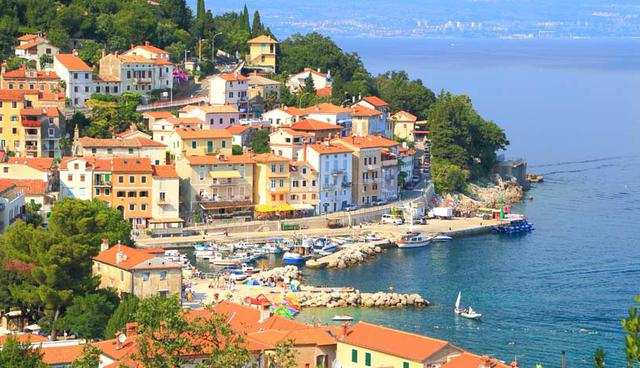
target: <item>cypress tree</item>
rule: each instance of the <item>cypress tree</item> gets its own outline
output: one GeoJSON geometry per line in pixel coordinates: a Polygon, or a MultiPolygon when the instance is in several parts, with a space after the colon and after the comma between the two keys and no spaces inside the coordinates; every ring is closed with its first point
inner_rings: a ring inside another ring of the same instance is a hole
{"type": "Polygon", "coordinates": [[[252,36],[255,37],[259,36],[259,35],[263,34],[264,30],[264,28],[261,22],[260,17],[259,11],[256,10],[254,13],[251,31],[252,31],[252,36]]]}
{"type": "Polygon", "coordinates": [[[196,13],[196,17],[197,19],[201,19],[205,14],[206,11],[205,8],[204,0],[198,0],[197,4],[196,13]]]}
{"type": "Polygon", "coordinates": [[[248,9],[246,3],[245,3],[243,11],[241,17],[241,28],[247,31],[247,34],[251,35],[251,31],[249,18],[249,14],[248,9]]]}

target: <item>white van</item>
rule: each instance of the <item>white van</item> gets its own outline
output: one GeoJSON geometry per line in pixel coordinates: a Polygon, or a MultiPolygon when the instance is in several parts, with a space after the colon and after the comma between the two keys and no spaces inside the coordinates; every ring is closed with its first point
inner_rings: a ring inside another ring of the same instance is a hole
{"type": "Polygon", "coordinates": [[[384,224],[389,224],[402,225],[404,222],[402,218],[402,217],[395,215],[388,214],[384,214],[381,219],[381,223],[384,224]]]}

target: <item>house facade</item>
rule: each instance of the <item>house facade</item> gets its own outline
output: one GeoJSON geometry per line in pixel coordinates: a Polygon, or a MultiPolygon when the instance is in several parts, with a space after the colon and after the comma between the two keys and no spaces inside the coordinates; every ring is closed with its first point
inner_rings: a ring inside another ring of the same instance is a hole
{"type": "Polygon", "coordinates": [[[279,81],[272,80],[254,73],[248,76],[248,97],[249,105],[252,106],[254,112],[259,116],[265,112],[265,107],[267,99],[273,96],[274,98],[273,102],[277,103],[280,99],[280,91],[281,85],[279,81]]]}
{"type": "Polygon", "coordinates": [[[184,128],[180,127],[175,129],[169,137],[168,147],[176,161],[188,156],[195,156],[211,154],[216,154],[231,155],[232,151],[232,136],[230,132],[225,129],[206,129],[184,128]]]}
{"type": "Polygon", "coordinates": [[[386,136],[386,120],[383,113],[377,110],[362,106],[363,105],[355,105],[352,109],[352,134],[357,136],[378,135],[386,136]]]}
{"type": "Polygon", "coordinates": [[[341,136],[345,137],[351,135],[352,127],[352,110],[328,103],[322,103],[311,106],[303,110],[303,114],[307,119],[311,119],[331,124],[342,126],[341,136]]]}
{"type": "Polygon", "coordinates": [[[290,159],[270,153],[266,153],[252,156],[255,162],[254,171],[254,182],[253,189],[254,193],[255,211],[257,216],[285,215],[293,209],[288,203],[288,199],[290,191],[289,173],[290,167],[290,159]]]}
{"type": "Polygon", "coordinates": [[[50,59],[59,53],[59,48],[52,45],[45,35],[35,34],[26,34],[17,38],[19,43],[15,48],[15,56],[40,63],[40,59],[44,54],[50,59]]]}
{"type": "Polygon", "coordinates": [[[269,111],[263,114],[262,115],[262,120],[268,121],[271,127],[275,129],[284,126],[289,126],[295,122],[301,119],[304,110],[294,107],[290,107],[284,106],[269,111]]]}
{"type": "Polygon", "coordinates": [[[247,65],[259,67],[275,72],[277,64],[276,47],[278,43],[275,39],[267,35],[261,35],[248,41],[249,49],[250,52],[246,59],[247,65]]]}
{"type": "Polygon", "coordinates": [[[394,128],[394,135],[395,137],[407,140],[409,142],[414,142],[415,138],[414,134],[417,117],[414,115],[405,111],[401,111],[391,116],[391,120],[393,124],[394,128]]]}
{"type": "Polygon", "coordinates": [[[54,56],[53,69],[60,78],[64,82],[66,87],[65,94],[73,107],[84,107],[87,100],[89,100],[93,91],[93,70],[83,61],[77,55],[71,54],[59,54],[54,56]]]}
{"type": "Polygon", "coordinates": [[[226,74],[218,74],[211,78],[209,88],[209,103],[213,105],[231,105],[239,111],[240,117],[243,119],[251,116],[248,103],[248,78],[238,73],[233,74],[230,73],[226,74]]]}
{"type": "Polygon", "coordinates": [[[74,140],[72,151],[75,156],[87,157],[106,158],[116,157],[121,158],[148,158],[153,165],[165,165],[168,147],[163,143],[151,139],[145,133],[138,132],[146,136],[138,136],[130,138],[117,137],[115,138],[99,138],[83,137],[74,140]]]}
{"type": "Polygon", "coordinates": [[[287,85],[292,93],[296,93],[302,89],[305,85],[305,80],[309,78],[311,75],[316,91],[321,90],[328,88],[332,88],[332,80],[331,75],[329,70],[327,73],[322,73],[320,69],[316,70],[310,68],[306,68],[301,72],[290,76],[287,82],[287,85]]]}
{"type": "Polygon", "coordinates": [[[203,129],[224,129],[230,126],[239,124],[240,114],[236,107],[232,105],[191,105],[183,107],[179,112],[179,117],[183,118],[196,118],[201,120],[204,122],[203,129]]]}
{"type": "Polygon", "coordinates": [[[352,150],[340,144],[326,141],[306,146],[306,159],[313,168],[318,172],[319,194],[319,200],[317,214],[339,211],[352,203],[352,150]]]}
{"type": "Polygon", "coordinates": [[[2,89],[37,90],[41,92],[58,93],[65,92],[60,83],[61,79],[54,71],[46,71],[31,69],[29,69],[24,64],[21,68],[11,71],[2,71],[0,78],[0,85],[2,89]]]}
{"type": "Polygon", "coordinates": [[[316,140],[313,134],[307,132],[294,130],[290,128],[282,127],[272,132],[269,137],[269,144],[273,154],[286,157],[297,162],[299,154],[303,151],[305,144],[310,144],[315,143],[316,140]]]}

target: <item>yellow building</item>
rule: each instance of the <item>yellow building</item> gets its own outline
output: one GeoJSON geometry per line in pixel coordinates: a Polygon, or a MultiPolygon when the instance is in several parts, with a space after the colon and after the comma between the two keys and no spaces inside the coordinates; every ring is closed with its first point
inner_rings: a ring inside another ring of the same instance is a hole
{"type": "Polygon", "coordinates": [[[463,350],[445,341],[363,322],[359,322],[347,331],[345,336],[338,340],[337,353],[338,366],[345,368],[366,368],[370,367],[409,368],[440,367],[452,359],[462,354],[463,350]]]}
{"type": "Polygon", "coordinates": [[[414,134],[417,117],[412,114],[405,111],[399,111],[390,118],[393,123],[393,127],[394,136],[398,138],[405,139],[410,142],[414,142],[415,140],[414,134]]]}
{"type": "Polygon", "coordinates": [[[262,35],[248,41],[250,52],[247,59],[247,64],[254,66],[264,67],[275,71],[276,67],[276,49],[277,41],[269,36],[262,35]]]}
{"type": "Polygon", "coordinates": [[[198,156],[210,154],[221,154],[229,156],[232,154],[232,134],[225,129],[213,129],[205,130],[201,129],[180,127],[175,129],[169,137],[168,146],[175,160],[179,160],[184,157],[191,156],[198,156]]]}
{"type": "Polygon", "coordinates": [[[254,173],[254,186],[253,184],[255,209],[257,216],[262,217],[273,215],[277,215],[281,216],[286,215],[293,210],[292,206],[288,204],[290,167],[290,159],[270,153],[266,153],[253,156],[255,162],[254,173]]]}

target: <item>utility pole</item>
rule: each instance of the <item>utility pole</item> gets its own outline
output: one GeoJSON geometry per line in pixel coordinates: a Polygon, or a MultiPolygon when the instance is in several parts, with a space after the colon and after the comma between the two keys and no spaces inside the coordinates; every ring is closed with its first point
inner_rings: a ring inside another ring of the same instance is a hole
{"type": "Polygon", "coordinates": [[[200,39],[199,42],[199,52],[198,56],[199,58],[199,62],[203,61],[202,60],[202,42],[206,40],[204,39],[200,39]]]}
{"type": "Polygon", "coordinates": [[[214,34],[212,38],[212,48],[211,53],[212,51],[212,57],[211,61],[213,66],[215,67],[215,37],[223,34],[221,33],[223,32],[219,32],[215,34],[214,34]]]}

